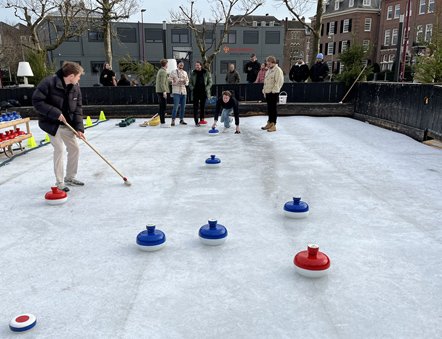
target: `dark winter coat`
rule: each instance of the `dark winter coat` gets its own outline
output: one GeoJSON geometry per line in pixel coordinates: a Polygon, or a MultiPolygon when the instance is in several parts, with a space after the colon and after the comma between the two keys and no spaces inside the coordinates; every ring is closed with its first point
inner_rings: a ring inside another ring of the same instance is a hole
{"type": "Polygon", "coordinates": [[[308,79],[309,75],[309,67],[304,63],[301,64],[297,63],[291,67],[289,74],[289,78],[291,81],[302,82],[306,81],[308,79]]]}
{"type": "Polygon", "coordinates": [[[310,77],[313,83],[314,82],[323,82],[327,76],[329,72],[329,68],[327,64],[324,62],[317,62],[311,67],[310,72],[310,77]]]}
{"type": "Polygon", "coordinates": [[[70,125],[77,131],[84,132],[82,109],[82,100],[81,91],[79,85],[65,85],[61,69],[55,75],[47,77],[40,82],[33,93],[32,100],[33,106],[39,117],[39,127],[48,134],[55,136],[59,127],[62,123],[58,119],[62,113],[70,125]]]}
{"type": "Polygon", "coordinates": [[[261,65],[257,60],[255,61],[251,61],[247,62],[244,66],[244,73],[248,74],[246,79],[248,83],[254,83],[260,70],[261,66],[261,65]],[[248,68],[251,68],[251,70],[248,70],[248,68]]]}
{"type": "Polygon", "coordinates": [[[225,80],[227,84],[239,84],[240,82],[240,77],[239,73],[235,70],[233,72],[229,71],[226,74],[225,80]]]}
{"type": "Polygon", "coordinates": [[[205,88],[198,88],[197,81],[197,71],[195,70],[192,71],[189,83],[189,87],[192,92],[193,92],[193,96],[197,95],[198,96],[204,93],[208,99],[211,95],[212,79],[210,72],[204,69],[201,70],[201,71],[203,75],[204,87],[205,88]]]}
{"type": "Polygon", "coordinates": [[[110,69],[105,69],[101,72],[100,79],[100,83],[104,86],[114,86],[114,84],[113,79],[116,75],[114,71],[110,69]]]}
{"type": "Polygon", "coordinates": [[[231,97],[229,101],[226,104],[223,100],[222,96],[217,100],[215,113],[214,118],[215,121],[218,121],[218,117],[223,109],[233,109],[235,120],[235,125],[239,126],[239,108],[238,101],[233,97],[231,97]]]}

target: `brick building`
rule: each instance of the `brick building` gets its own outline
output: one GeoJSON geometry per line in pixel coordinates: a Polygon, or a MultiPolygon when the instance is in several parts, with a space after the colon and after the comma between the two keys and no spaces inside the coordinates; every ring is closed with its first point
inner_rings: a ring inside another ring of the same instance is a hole
{"type": "Polygon", "coordinates": [[[330,69],[335,74],[340,73],[344,66],[340,61],[339,57],[340,53],[346,50],[351,44],[356,43],[362,45],[368,52],[367,61],[371,62],[375,62],[379,24],[380,4],[380,0],[325,0],[324,5],[324,13],[322,19],[322,25],[320,41],[320,52],[324,54],[324,59],[328,64],[330,69]]]}
{"type": "Polygon", "coordinates": [[[405,35],[408,16],[408,39],[405,50],[406,59],[406,63],[411,64],[415,62],[416,55],[425,51],[425,45],[430,42],[433,33],[436,29],[437,22],[441,22],[441,11],[436,11],[436,7],[441,9],[442,0],[417,0],[413,1],[405,0],[384,0],[381,6],[381,10],[379,36],[379,46],[377,58],[382,70],[393,70],[393,65],[398,51],[400,20],[403,24],[402,43],[400,47],[401,61],[403,54],[406,37],[405,35]],[[407,7],[407,3],[412,3],[408,14],[407,7]]]}

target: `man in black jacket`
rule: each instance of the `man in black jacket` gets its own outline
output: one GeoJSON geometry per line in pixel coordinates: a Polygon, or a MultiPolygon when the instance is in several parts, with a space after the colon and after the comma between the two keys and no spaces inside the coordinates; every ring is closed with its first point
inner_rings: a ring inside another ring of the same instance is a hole
{"type": "Polygon", "coordinates": [[[309,75],[309,69],[308,65],[304,62],[302,58],[298,58],[296,63],[291,67],[289,74],[289,78],[291,81],[298,82],[304,82],[308,79],[309,75]]]}
{"type": "Polygon", "coordinates": [[[310,77],[313,83],[314,82],[323,82],[326,78],[327,77],[329,72],[329,68],[327,64],[323,61],[324,57],[322,53],[318,53],[316,58],[316,62],[310,69],[310,77]]]}
{"type": "Polygon", "coordinates": [[[248,83],[254,83],[260,70],[261,66],[259,62],[258,62],[255,54],[251,54],[250,61],[245,64],[244,67],[244,73],[248,74],[247,75],[247,79],[246,77],[248,83]]]}
{"type": "Polygon", "coordinates": [[[239,111],[238,102],[232,95],[231,91],[223,91],[221,97],[217,101],[216,105],[216,109],[214,117],[214,122],[212,128],[216,127],[218,121],[218,117],[221,112],[221,120],[224,124],[224,131],[226,131],[230,128],[230,124],[231,120],[230,115],[233,112],[235,120],[236,129],[234,134],[240,134],[239,123],[239,111]]]}
{"type": "Polygon", "coordinates": [[[47,77],[40,82],[33,94],[32,99],[33,105],[39,116],[39,127],[44,131],[51,135],[51,143],[54,148],[54,169],[56,180],[56,186],[60,189],[68,192],[69,188],[64,184],[82,186],[85,184],[75,178],[78,170],[79,148],[76,137],[85,139],[84,132],[82,109],[82,100],[81,91],[78,83],[82,74],[85,74],[82,66],[74,62],[65,62],[60,70],[57,71],[55,75],[47,77]],[[65,146],[68,154],[67,158],[66,175],[64,177],[63,151],[65,146]],[[75,134],[64,124],[68,124],[76,130],[75,134]]]}

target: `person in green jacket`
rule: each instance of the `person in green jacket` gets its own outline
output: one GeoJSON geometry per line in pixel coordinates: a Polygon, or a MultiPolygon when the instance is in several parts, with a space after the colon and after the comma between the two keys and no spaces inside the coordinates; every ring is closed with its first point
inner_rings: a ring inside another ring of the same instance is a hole
{"type": "Polygon", "coordinates": [[[155,87],[158,99],[159,105],[160,127],[171,127],[165,124],[165,114],[167,98],[167,94],[169,93],[169,81],[167,73],[168,60],[163,58],[160,62],[161,66],[157,74],[156,79],[156,85],[155,87]]]}
{"type": "Polygon", "coordinates": [[[189,84],[190,89],[193,93],[193,109],[195,125],[198,127],[202,124],[207,124],[207,121],[204,120],[205,114],[205,107],[206,99],[210,97],[211,95],[212,78],[210,72],[202,68],[202,64],[200,61],[196,61],[195,65],[195,69],[192,71],[189,84]],[[200,110],[200,119],[198,119],[198,107],[200,110]]]}

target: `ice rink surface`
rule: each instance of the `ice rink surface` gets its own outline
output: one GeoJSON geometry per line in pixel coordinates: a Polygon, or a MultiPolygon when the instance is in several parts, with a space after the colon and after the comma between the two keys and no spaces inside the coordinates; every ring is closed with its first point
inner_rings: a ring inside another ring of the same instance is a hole
{"type": "MultiPolygon", "coordinates": [[[[422,144],[406,136],[347,118],[284,117],[278,120],[276,133],[261,131],[266,117],[241,118],[242,134],[222,133],[214,138],[207,135],[208,127],[194,128],[192,124],[166,129],[138,126],[142,119],[124,129],[114,125],[121,120],[109,120],[85,131],[88,140],[132,182],[130,187],[82,141],[78,178],[87,184],[83,187],[72,187],[66,205],[48,206],[43,197],[54,183],[51,145],[42,147],[16,159],[0,168],[1,224],[0,247],[0,338],[234,338],[436,338],[442,334],[442,150],[422,144]],[[319,279],[306,279],[295,272],[292,258],[309,243],[316,243],[332,260],[329,275],[319,279]],[[167,234],[167,245],[159,252],[141,252],[134,241],[149,222],[167,234]],[[197,230],[211,218],[216,219],[230,231],[227,241],[222,246],[210,247],[200,243],[197,230]],[[283,204],[298,195],[311,206],[309,218],[296,220],[283,217],[283,204]],[[18,335],[8,329],[9,320],[19,313],[33,313],[37,318],[37,325],[29,332],[18,335]],[[222,167],[208,170],[203,163],[212,153],[221,159],[222,167]]],[[[38,142],[45,136],[33,120],[31,128],[38,142]]]]}

